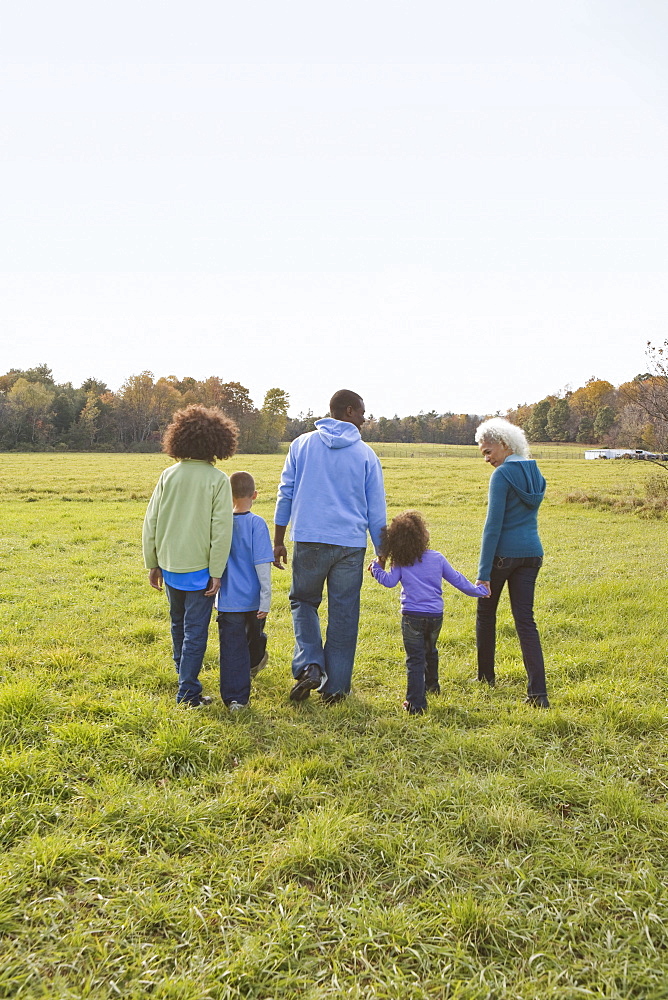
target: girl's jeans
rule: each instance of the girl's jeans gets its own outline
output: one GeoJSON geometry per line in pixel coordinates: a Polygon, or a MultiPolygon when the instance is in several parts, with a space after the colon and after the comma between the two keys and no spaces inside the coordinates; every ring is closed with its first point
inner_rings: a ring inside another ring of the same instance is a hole
{"type": "Polygon", "coordinates": [[[426,617],[404,614],[401,619],[402,635],[406,656],[407,682],[406,700],[411,712],[421,712],[427,709],[426,686],[438,684],[438,653],[436,645],[444,616],[426,617]]]}
{"type": "Polygon", "coordinates": [[[202,691],[202,686],[198,679],[207,645],[209,625],[214,600],[214,596],[205,596],[204,590],[194,591],[180,591],[165,584],[170,612],[173,655],[179,681],[177,696],[177,702],[187,701],[198,702],[202,691]]]}
{"type": "Polygon", "coordinates": [[[507,582],[512,612],[528,679],[527,694],[533,698],[547,695],[544,662],[540,639],[533,615],[533,605],[536,579],[542,563],[542,557],[530,557],[518,558],[497,556],[494,560],[490,580],[491,596],[487,598],[478,598],[476,624],[476,634],[478,669],[478,680],[492,682],[495,678],[494,668],[497,607],[503,586],[507,582]]]}

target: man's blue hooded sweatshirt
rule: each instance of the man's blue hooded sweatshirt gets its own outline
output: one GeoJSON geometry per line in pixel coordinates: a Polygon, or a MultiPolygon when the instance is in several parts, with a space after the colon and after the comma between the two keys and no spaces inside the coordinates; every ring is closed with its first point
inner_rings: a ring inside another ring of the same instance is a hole
{"type": "Polygon", "coordinates": [[[545,495],[546,483],[535,461],[512,454],[493,471],[490,481],[488,511],[483,533],[478,576],[478,580],[489,581],[493,562],[495,556],[512,557],[530,557],[543,556],[543,550],[537,530],[537,511],[545,495]]]}
{"type": "Polygon", "coordinates": [[[291,443],[281,477],[274,520],[277,525],[291,524],[292,541],[315,542],[352,547],[366,547],[367,529],[377,551],[380,545],[381,531],[386,522],[385,498],[381,465],[375,453],[361,438],[359,430],[354,424],[331,418],[316,421],[316,430],[300,436],[291,443]]]}

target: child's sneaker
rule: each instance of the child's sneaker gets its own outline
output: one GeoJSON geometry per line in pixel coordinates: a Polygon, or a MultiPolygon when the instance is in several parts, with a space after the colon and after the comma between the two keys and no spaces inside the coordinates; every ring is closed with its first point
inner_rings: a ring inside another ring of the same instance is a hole
{"type": "Polygon", "coordinates": [[[267,651],[257,665],[251,667],[250,674],[251,678],[255,678],[260,671],[264,669],[267,665],[269,656],[267,651]]]}

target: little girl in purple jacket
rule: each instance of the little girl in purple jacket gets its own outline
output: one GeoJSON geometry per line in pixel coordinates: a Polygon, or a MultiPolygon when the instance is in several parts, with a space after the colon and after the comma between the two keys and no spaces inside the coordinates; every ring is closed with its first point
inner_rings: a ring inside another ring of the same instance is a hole
{"type": "Polygon", "coordinates": [[[402,637],[406,653],[407,687],[404,709],[412,714],[422,714],[427,708],[426,693],[439,693],[437,641],[443,621],[442,579],[468,596],[483,597],[490,596],[485,584],[475,585],[453,568],[441,553],[429,548],[429,533],[425,521],[418,511],[407,511],[394,518],[384,533],[380,556],[371,563],[369,570],[377,581],[389,589],[401,583],[402,637]],[[391,564],[389,572],[384,567],[388,558],[391,564]]]}

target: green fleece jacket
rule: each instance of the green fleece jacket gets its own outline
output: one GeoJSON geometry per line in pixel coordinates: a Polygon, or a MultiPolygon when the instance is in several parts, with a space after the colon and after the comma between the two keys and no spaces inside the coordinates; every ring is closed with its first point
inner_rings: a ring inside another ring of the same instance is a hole
{"type": "Polygon", "coordinates": [[[143,524],[143,551],[146,568],[151,569],[158,567],[169,572],[184,573],[208,568],[211,577],[222,577],[229,554],[233,528],[231,487],[228,476],[209,462],[189,459],[178,462],[163,471],[150,500],[143,524]]]}

